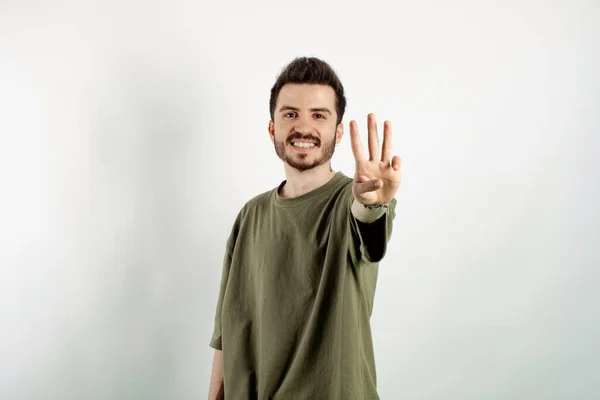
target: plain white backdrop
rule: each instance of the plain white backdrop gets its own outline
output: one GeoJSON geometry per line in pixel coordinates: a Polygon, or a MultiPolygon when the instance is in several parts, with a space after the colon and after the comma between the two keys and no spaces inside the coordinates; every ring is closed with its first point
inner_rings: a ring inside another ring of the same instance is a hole
{"type": "MultiPolygon", "coordinates": [[[[393,121],[395,153],[403,158],[403,173],[394,232],[380,275],[372,322],[381,399],[483,400],[492,399],[595,399],[600,397],[600,249],[600,137],[600,5],[594,1],[374,1],[357,4],[336,2],[235,2],[109,0],[105,1],[0,1],[0,399],[206,399],[212,355],[210,340],[226,238],[239,208],[253,196],[277,186],[285,177],[267,134],[269,91],[279,71],[296,56],[313,55],[325,59],[336,69],[346,88],[348,103],[344,124],[356,118],[365,143],[367,113],[393,121]]],[[[334,155],[333,168],[352,176],[354,168],[348,133],[334,155]]]]}

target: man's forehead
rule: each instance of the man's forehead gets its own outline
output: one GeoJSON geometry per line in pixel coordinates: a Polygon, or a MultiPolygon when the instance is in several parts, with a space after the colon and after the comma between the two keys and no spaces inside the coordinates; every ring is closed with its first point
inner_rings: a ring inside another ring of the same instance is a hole
{"type": "Polygon", "coordinates": [[[335,100],[335,92],[332,87],[327,85],[307,84],[285,84],[282,88],[279,94],[278,100],[287,100],[310,101],[330,102],[335,100]]]}

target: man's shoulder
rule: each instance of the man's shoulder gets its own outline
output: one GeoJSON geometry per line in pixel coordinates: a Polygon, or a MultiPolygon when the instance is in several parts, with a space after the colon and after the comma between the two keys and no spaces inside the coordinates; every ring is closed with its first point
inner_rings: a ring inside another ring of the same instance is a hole
{"type": "Polygon", "coordinates": [[[254,208],[269,204],[271,202],[274,195],[274,190],[276,189],[271,189],[256,195],[246,202],[246,207],[253,208],[254,208]]]}
{"type": "Polygon", "coordinates": [[[243,207],[242,210],[245,214],[254,212],[263,208],[269,205],[272,201],[274,194],[275,189],[271,189],[256,195],[246,202],[243,207]]]}

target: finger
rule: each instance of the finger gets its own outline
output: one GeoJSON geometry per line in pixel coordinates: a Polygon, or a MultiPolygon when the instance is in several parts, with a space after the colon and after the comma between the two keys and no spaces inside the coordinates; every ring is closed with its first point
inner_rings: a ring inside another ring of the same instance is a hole
{"type": "Polygon", "coordinates": [[[389,163],[392,156],[392,129],[390,121],[384,121],[384,135],[383,139],[382,152],[381,161],[384,162],[389,163]]]}
{"type": "Polygon", "coordinates": [[[401,158],[398,156],[394,156],[391,162],[392,168],[396,171],[400,170],[401,166],[401,158]]]}
{"type": "Polygon", "coordinates": [[[366,159],[361,141],[359,136],[357,123],[354,120],[350,122],[350,133],[351,145],[354,156],[356,161],[363,161],[366,159]]]}
{"type": "Polygon", "coordinates": [[[353,184],[355,185],[355,190],[356,194],[361,194],[378,190],[383,186],[383,182],[379,179],[374,179],[363,182],[353,184]]]}
{"type": "Polygon", "coordinates": [[[377,129],[376,120],[374,114],[370,113],[368,116],[368,137],[369,153],[370,155],[369,160],[373,161],[374,160],[379,160],[380,154],[379,144],[379,140],[377,134],[377,129]]]}

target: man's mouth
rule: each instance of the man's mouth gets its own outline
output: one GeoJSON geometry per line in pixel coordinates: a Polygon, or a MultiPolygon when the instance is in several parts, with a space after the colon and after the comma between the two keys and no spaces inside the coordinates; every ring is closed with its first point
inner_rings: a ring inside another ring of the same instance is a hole
{"type": "Polygon", "coordinates": [[[303,149],[309,149],[314,147],[317,145],[313,142],[294,141],[291,142],[292,146],[303,149]]]}

